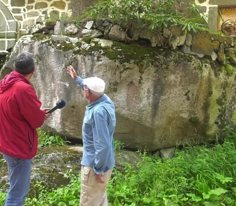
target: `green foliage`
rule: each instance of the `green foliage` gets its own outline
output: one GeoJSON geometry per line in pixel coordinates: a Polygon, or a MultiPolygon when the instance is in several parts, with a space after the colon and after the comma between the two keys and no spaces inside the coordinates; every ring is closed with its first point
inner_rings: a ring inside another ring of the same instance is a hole
{"type": "Polygon", "coordinates": [[[49,18],[45,20],[45,24],[48,26],[51,25],[55,25],[57,20],[58,22],[60,20],[59,17],[51,17],[53,18],[49,18]]]}
{"type": "Polygon", "coordinates": [[[60,18],[58,15],[52,15],[48,18],[45,20],[45,24],[48,26],[51,25],[55,25],[57,21],[66,22],[70,20],[70,18],[66,13],[64,16],[63,14],[60,18]]]}
{"type": "Polygon", "coordinates": [[[60,136],[56,134],[55,135],[51,135],[51,134],[39,129],[38,132],[39,145],[40,147],[53,146],[63,146],[67,144],[67,142],[60,136]]]}
{"type": "Polygon", "coordinates": [[[5,193],[0,192],[0,205],[4,205],[4,204],[6,197],[7,194],[5,193]]]}
{"type": "Polygon", "coordinates": [[[40,206],[44,205],[53,206],[72,206],[79,205],[80,189],[81,189],[80,185],[80,176],[76,176],[69,174],[70,178],[70,185],[63,187],[58,188],[55,190],[51,192],[47,192],[44,186],[43,187],[41,181],[40,183],[39,181],[37,185],[40,192],[40,194],[38,198],[27,198],[25,203],[24,206],[40,206]]]}
{"type": "MultiPolygon", "coordinates": [[[[195,206],[219,206],[224,205],[231,206],[235,206],[236,198],[236,135],[235,131],[231,127],[226,127],[223,131],[225,142],[221,145],[219,144],[211,147],[203,146],[198,146],[186,148],[182,151],[176,151],[175,157],[171,159],[167,159],[163,162],[160,158],[146,155],[147,153],[138,152],[142,159],[135,167],[128,164],[125,165],[125,170],[121,172],[114,168],[112,177],[108,185],[108,198],[111,206],[165,206],[169,205],[174,206],[184,206],[188,205],[195,206]]],[[[36,206],[47,205],[54,206],[63,205],[70,206],[79,205],[80,187],[80,176],[77,177],[69,174],[71,180],[69,185],[49,192],[40,183],[36,184],[40,192],[40,196],[33,198],[27,198],[25,206],[36,206]]],[[[0,193],[0,205],[3,205],[6,194],[0,193]]],[[[123,144],[117,140],[115,144],[117,148],[122,148],[123,144]]]]}
{"type": "Polygon", "coordinates": [[[106,1],[101,1],[97,4],[88,8],[80,18],[81,19],[107,19],[116,22],[124,27],[128,28],[132,26],[136,26],[138,28],[149,28],[150,30],[154,30],[159,28],[175,26],[177,25],[182,27],[183,30],[195,32],[200,29],[206,29],[207,25],[203,15],[200,11],[198,6],[193,3],[187,3],[179,2],[175,0],[158,0],[160,1],[152,0],[121,0],[117,1],[111,0],[104,0],[106,1]],[[185,7],[184,12],[180,10],[185,7]]]}
{"type": "Polygon", "coordinates": [[[232,76],[234,72],[234,70],[235,68],[231,65],[229,61],[227,59],[226,64],[225,66],[221,66],[220,71],[225,71],[228,76],[232,76]]]}
{"type": "Polygon", "coordinates": [[[143,161],[138,164],[136,168],[127,165],[124,175],[117,171],[109,186],[109,196],[114,205],[144,205],[148,206],[159,205],[220,205],[233,205],[233,203],[236,198],[236,194],[234,191],[236,186],[235,179],[236,153],[235,148],[230,142],[225,142],[225,145],[218,145],[212,148],[200,147],[194,147],[190,148],[185,151],[178,151],[175,158],[167,160],[163,163],[161,160],[142,154],[143,161]]]}
{"type": "Polygon", "coordinates": [[[234,71],[234,67],[229,64],[227,64],[226,67],[226,71],[229,76],[231,76],[232,75],[234,71]]]}
{"type": "Polygon", "coordinates": [[[115,151],[119,151],[123,149],[124,147],[124,143],[120,141],[116,140],[115,139],[114,144],[115,151]]]}
{"type": "Polygon", "coordinates": [[[223,135],[226,140],[231,143],[235,145],[236,147],[236,133],[234,129],[228,126],[226,126],[223,130],[223,135]]]}

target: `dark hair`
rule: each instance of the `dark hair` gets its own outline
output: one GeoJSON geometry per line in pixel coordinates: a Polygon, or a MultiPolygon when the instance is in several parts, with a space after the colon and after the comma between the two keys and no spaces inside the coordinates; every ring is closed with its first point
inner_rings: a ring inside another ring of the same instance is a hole
{"type": "Polygon", "coordinates": [[[24,53],[20,53],[16,58],[15,63],[15,71],[19,72],[20,74],[25,75],[29,74],[34,70],[35,66],[34,58],[33,54],[26,52],[22,52],[24,53]]]}

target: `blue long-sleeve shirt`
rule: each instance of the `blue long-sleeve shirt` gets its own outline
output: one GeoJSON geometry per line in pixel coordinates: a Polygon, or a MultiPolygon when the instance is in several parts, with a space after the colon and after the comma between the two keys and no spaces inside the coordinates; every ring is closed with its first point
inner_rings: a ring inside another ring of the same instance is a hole
{"type": "MultiPolygon", "coordinates": [[[[115,109],[114,104],[110,98],[104,93],[99,99],[92,103],[86,106],[86,110],[83,122],[82,132],[83,140],[83,155],[81,163],[82,165],[94,168],[95,173],[98,174],[107,172],[109,169],[113,168],[115,163],[114,152],[114,146],[113,137],[115,129],[116,123],[115,109]]],[[[80,76],[75,80],[82,88],[84,90],[83,80],[80,76]]]]}

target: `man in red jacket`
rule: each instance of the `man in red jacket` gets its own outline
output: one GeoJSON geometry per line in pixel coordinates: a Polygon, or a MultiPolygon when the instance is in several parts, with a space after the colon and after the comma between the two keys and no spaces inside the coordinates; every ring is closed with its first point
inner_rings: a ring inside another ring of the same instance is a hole
{"type": "Polygon", "coordinates": [[[35,64],[33,55],[29,53],[25,52],[17,55],[15,62],[15,70],[6,76],[0,83],[0,151],[7,162],[10,180],[10,188],[5,202],[5,206],[22,206],[29,191],[30,185],[31,163],[31,159],[36,155],[38,143],[38,135],[36,129],[37,128],[41,127],[44,122],[51,114],[46,114],[47,109],[40,109],[41,104],[32,86],[29,81],[33,74],[35,69],[35,64]]]}

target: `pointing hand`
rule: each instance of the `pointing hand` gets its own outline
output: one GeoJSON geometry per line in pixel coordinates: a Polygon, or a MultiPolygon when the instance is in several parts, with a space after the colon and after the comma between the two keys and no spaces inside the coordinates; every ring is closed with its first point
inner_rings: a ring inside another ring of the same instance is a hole
{"type": "Polygon", "coordinates": [[[77,79],[78,76],[76,72],[72,66],[71,65],[67,67],[67,72],[73,79],[77,79]]]}

